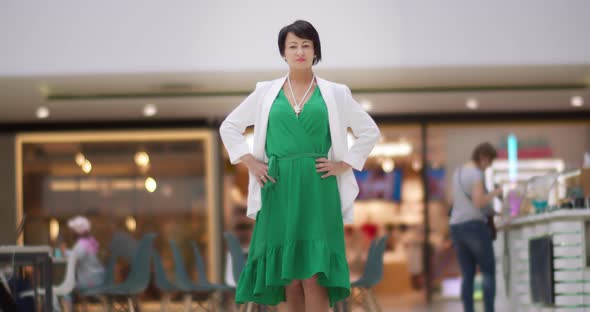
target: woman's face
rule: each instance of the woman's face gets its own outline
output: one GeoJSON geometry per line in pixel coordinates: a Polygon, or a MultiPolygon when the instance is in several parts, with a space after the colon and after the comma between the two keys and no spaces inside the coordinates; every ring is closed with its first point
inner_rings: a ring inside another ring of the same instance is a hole
{"type": "Polygon", "coordinates": [[[314,57],[314,49],[313,42],[310,40],[297,37],[294,33],[290,32],[286,35],[285,44],[284,56],[290,68],[297,69],[306,69],[311,68],[313,63],[314,57]]]}

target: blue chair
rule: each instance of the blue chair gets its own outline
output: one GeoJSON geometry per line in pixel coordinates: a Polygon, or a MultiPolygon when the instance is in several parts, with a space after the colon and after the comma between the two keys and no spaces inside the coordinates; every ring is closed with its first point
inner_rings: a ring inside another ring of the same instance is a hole
{"type": "Polygon", "coordinates": [[[112,253],[109,257],[105,266],[105,272],[102,285],[101,286],[111,285],[114,283],[115,277],[115,270],[117,259],[117,255],[113,254],[112,253]]]}
{"type": "Polygon", "coordinates": [[[351,296],[350,300],[357,302],[362,301],[367,311],[382,311],[371,289],[383,279],[383,257],[388,236],[386,234],[380,238],[374,239],[368,252],[367,261],[363,273],[359,279],[351,283],[351,290],[358,290],[359,294],[355,296],[351,296]]]}
{"type": "Polygon", "coordinates": [[[229,232],[224,232],[223,234],[227,244],[232,261],[232,268],[234,280],[237,282],[239,280],[241,273],[244,268],[246,264],[246,258],[239,242],[239,241],[235,235],[229,232]]]}
{"type": "MultiPolygon", "coordinates": [[[[228,247],[232,262],[232,270],[234,281],[238,282],[241,274],[246,264],[246,257],[243,251],[238,239],[233,233],[229,232],[224,232],[224,237],[228,246],[228,247]]],[[[251,311],[255,308],[254,303],[248,302],[242,306],[242,310],[251,311]]],[[[258,310],[267,311],[269,307],[262,305],[257,305],[258,310]]],[[[235,292],[235,287],[227,286],[232,288],[235,292]]]]}
{"type": "MultiPolygon", "coordinates": [[[[174,240],[170,240],[169,243],[173,254],[174,262],[175,277],[176,279],[175,284],[185,293],[184,300],[185,307],[190,308],[193,298],[200,306],[202,302],[210,301],[209,302],[211,306],[215,306],[214,302],[212,302],[213,294],[219,289],[203,283],[199,281],[198,283],[193,281],[186,269],[182,254],[178,246],[174,240]]],[[[203,277],[199,271],[199,280],[203,277]]]]}
{"type": "Polygon", "coordinates": [[[198,246],[195,241],[190,241],[193,253],[195,260],[195,265],[197,269],[199,277],[198,285],[208,287],[215,290],[222,291],[231,291],[234,289],[231,286],[222,284],[211,283],[208,279],[204,262],[198,246]]]}
{"type": "Polygon", "coordinates": [[[86,290],[82,295],[87,296],[95,296],[105,298],[103,302],[105,306],[105,310],[110,310],[112,307],[116,309],[117,304],[130,311],[134,311],[137,304],[137,296],[143,292],[147,287],[149,283],[151,275],[151,259],[153,255],[153,242],[156,236],[155,234],[151,233],[145,235],[140,241],[131,265],[131,271],[126,279],[119,284],[111,284],[86,290]],[[127,299],[123,303],[119,302],[121,299],[127,299]],[[124,306],[128,303],[128,307],[124,306]]]}
{"type": "Polygon", "coordinates": [[[168,279],[159,254],[154,251],[152,256],[153,256],[154,271],[156,288],[158,288],[162,294],[162,298],[161,303],[162,311],[168,311],[169,303],[170,305],[171,298],[174,293],[182,292],[182,290],[168,279]]]}
{"type": "MultiPolygon", "coordinates": [[[[348,304],[350,300],[347,298],[336,303],[334,307],[334,312],[347,312],[348,310],[348,304]]],[[[368,251],[367,255],[367,259],[372,258],[372,254],[374,253],[375,246],[378,240],[378,238],[376,238],[371,241],[368,251]]],[[[370,268],[367,264],[364,269],[363,273],[359,279],[353,283],[358,285],[361,280],[366,279],[368,269],[370,268]]]]}

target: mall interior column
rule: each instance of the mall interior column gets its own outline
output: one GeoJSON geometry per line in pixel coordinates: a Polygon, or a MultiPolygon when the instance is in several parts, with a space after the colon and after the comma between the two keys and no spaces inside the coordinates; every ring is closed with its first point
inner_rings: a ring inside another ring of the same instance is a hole
{"type": "Polygon", "coordinates": [[[0,186],[0,218],[0,245],[12,244],[16,244],[16,196],[15,155],[15,134],[0,134],[0,186]]]}

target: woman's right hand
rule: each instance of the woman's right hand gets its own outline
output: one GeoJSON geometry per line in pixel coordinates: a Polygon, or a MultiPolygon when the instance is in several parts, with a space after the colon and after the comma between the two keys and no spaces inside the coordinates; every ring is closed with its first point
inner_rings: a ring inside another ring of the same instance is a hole
{"type": "Polygon", "coordinates": [[[262,188],[269,180],[275,183],[274,178],[268,175],[268,167],[266,163],[260,161],[255,158],[250,154],[246,154],[240,158],[243,163],[247,166],[249,172],[256,177],[256,179],[262,188]]]}

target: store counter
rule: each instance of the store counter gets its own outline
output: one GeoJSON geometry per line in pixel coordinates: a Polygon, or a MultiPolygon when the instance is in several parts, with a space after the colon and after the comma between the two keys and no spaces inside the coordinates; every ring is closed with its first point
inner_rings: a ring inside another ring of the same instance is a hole
{"type": "Polygon", "coordinates": [[[494,245],[496,261],[496,298],[497,302],[509,302],[513,311],[566,311],[571,312],[590,311],[590,262],[589,258],[590,246],[590,209],[568,209],[515,218],[503,224],[498,224],[498,235],[494,245]]]}

